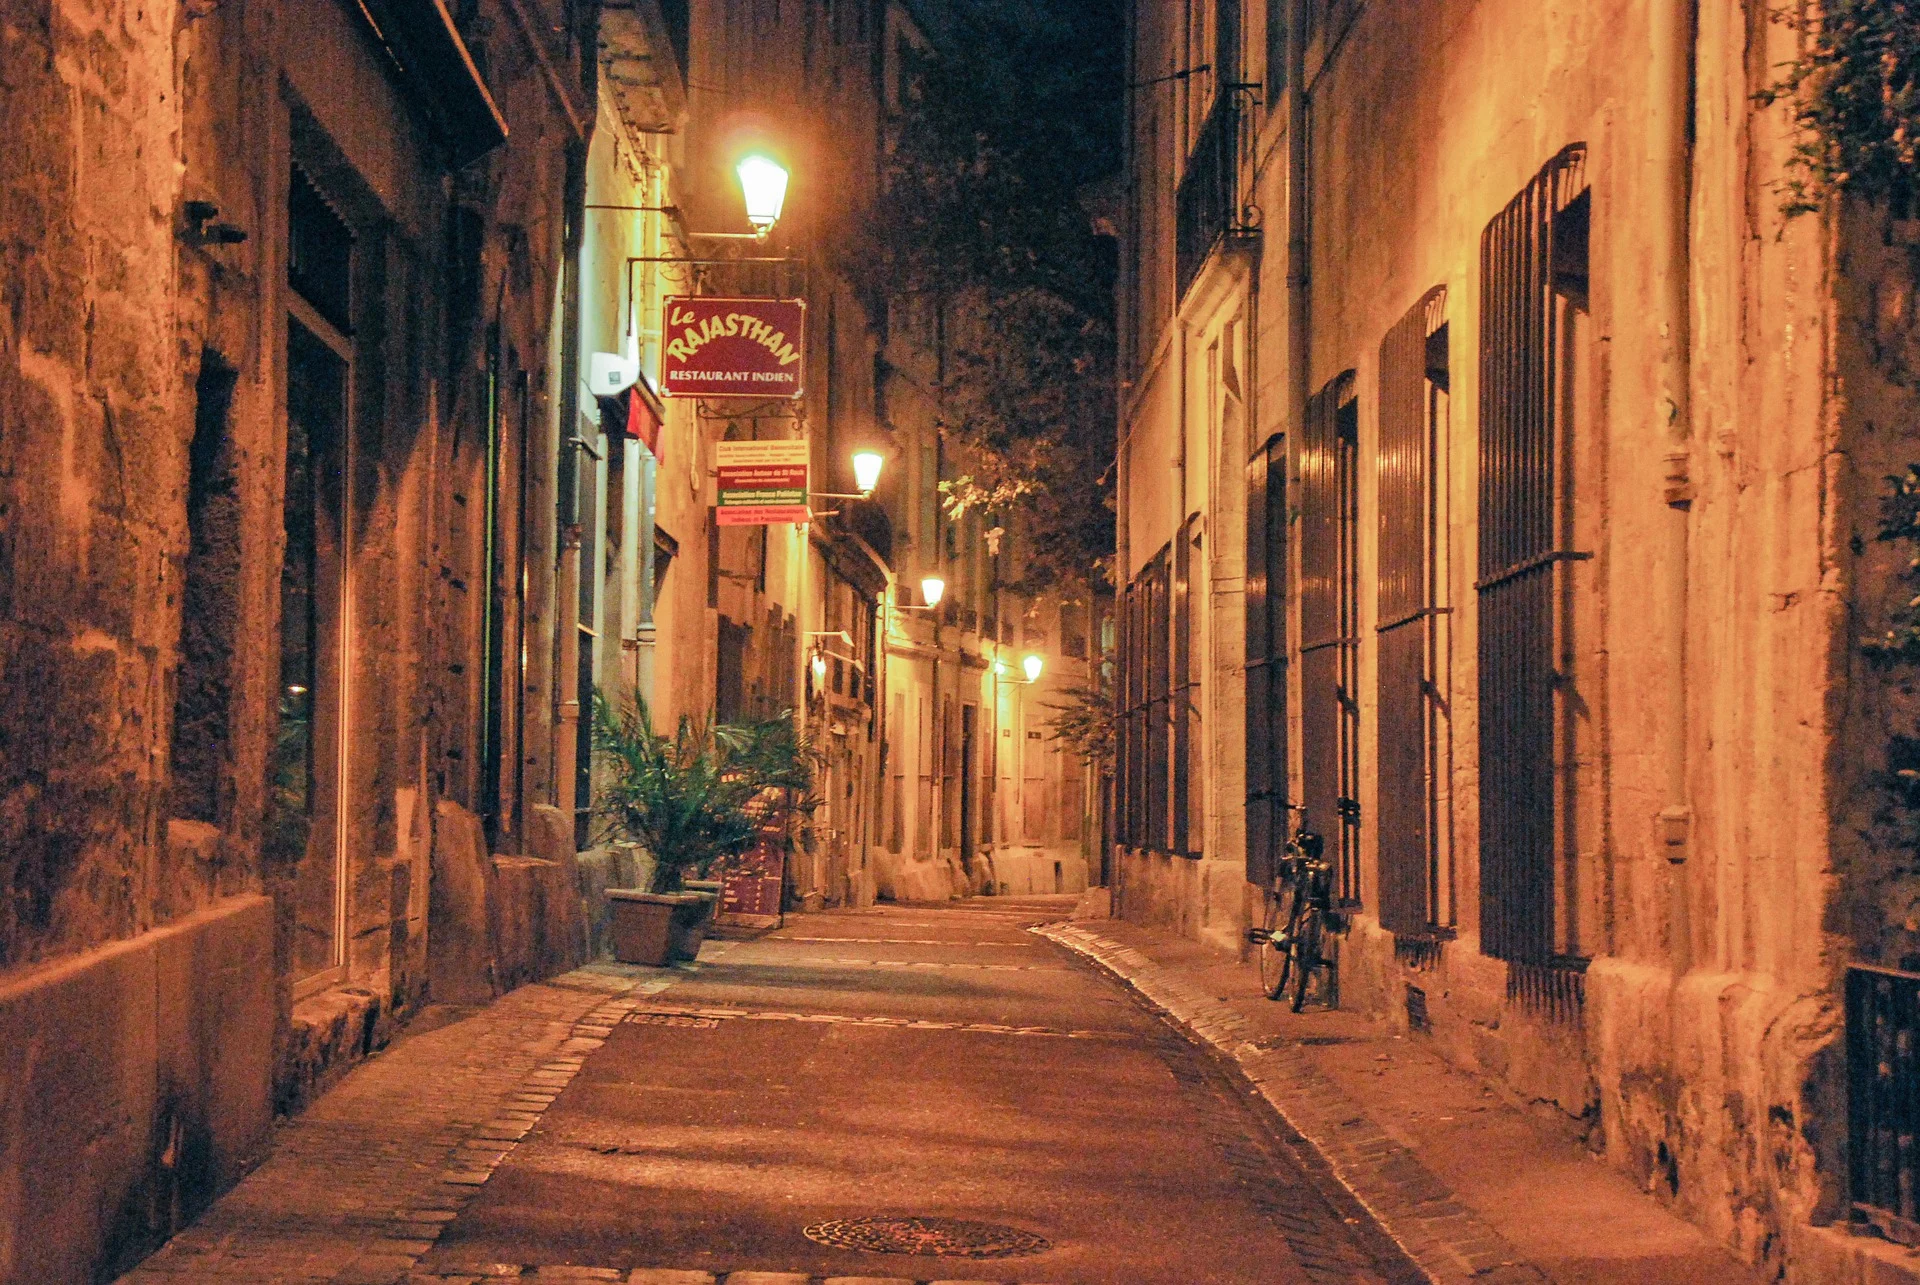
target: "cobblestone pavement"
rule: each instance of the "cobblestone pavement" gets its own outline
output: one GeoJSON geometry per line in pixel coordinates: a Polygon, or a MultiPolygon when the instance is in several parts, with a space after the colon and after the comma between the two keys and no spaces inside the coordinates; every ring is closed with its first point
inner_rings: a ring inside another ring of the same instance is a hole
{"type": "Polygon", "coordinates": [[[124,1277],[121,1285],[179,1285],[189,1281],[373,1285],[403,1278],[496,1166],[605,1037],[609,1024],[677,979],[659,969],[591,968],[513,992],[472,1018],[403,1039],[356,1070],[278,1134],[270,1157],[196,1222],[124,1277]]]}
{"type": "Polygon", "coordinates": [[[405,1036],[281,1130],[269,1159],[194,1225],[121,1280],[123,1285],[192,1281],[351,1285],[468,1285],[503,1280],[671,1285],[960,1285],[1237,1281],[1399,1285],[1424,1278],[1312,1152],[1298,1148],[1235,1067],[1174,1027],[1092,964],[1023,931],[1065,912],[1049,901],[805,916],[763,941],[710,942],[697,968],[673,972],[598,966],[518,991],[454,1024],[405,1036]],[[1053,1237],[1052,1252],[1024,1263],[872,1254],[798,1239],[801,1223],[906,1208],[918,1215],[998,1216],[1053,1237]]]}
{"type": "Polygon", "coordinates": [[[1296,1014],[1259,996],[1255,969],[1213,957],[1200,947],[1127,922],[1095,921],[1041,925],[1034,932],[1082,954],[1134,988],[1148,1002],[1239,1068],[1296,1143],[1306,1165],[1329,1174],[1434,1282],[1482,1285],[1758,1285],[1759,1278],[1578,1145],[1489,1085],[1352,1011],[1296,1014]]]}
{"type": "Polygon", "coordinates": [[[1039,928],[1040,934],[1083,953],[1135,988],[1151,1003],[1237,1063],[1260,1092],[1407,1253],[1437,1282],[1477,1281],[1483,1285],[1531,1285],[1548,1280],[1538,1269],[1521,1261],[1521,1254],[1425,1168],[1407,1148],[1400,1146],[1352,1100],[1316,1069],[1297,1043],[1271,1047],[1256,1040],[1247,1023],[1231,1006],[1172,969],[1083,925],[1056,925],[1039,928]]]}

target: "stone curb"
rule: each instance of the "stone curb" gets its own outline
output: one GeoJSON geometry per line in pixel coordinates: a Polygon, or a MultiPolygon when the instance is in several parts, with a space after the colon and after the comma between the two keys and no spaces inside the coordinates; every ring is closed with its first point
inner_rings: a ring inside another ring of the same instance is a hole
{"type": "Polygon", "coordinates": [[[1550,1277],[1522,1259],[1518,1251],[1420,1162],[1416,1154],[1390,1137],[1355,1101],[1318,1069],[1298,1044],[1269,1048],[1253,1042],[1245,1019],[1218,998],[1181,980],[1176,972],[1136,950],[1076,924],[1058,923],[1029,930],[1087,958],[1123,982],[1196,1037],[1235,1061],[1264,1099],[1312,1149],[1422,1272],[1439,1285],[1549,1285],[1550,1277]]]}

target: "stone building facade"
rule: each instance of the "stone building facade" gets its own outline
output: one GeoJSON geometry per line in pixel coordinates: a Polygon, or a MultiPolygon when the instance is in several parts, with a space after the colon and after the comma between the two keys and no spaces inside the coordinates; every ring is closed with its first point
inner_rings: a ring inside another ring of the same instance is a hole
{"type": "Polygon", "coordinates": [[[1755,105],[1794,42],[1759,2],[1638,0],[1555,6],[1488,0],[1196,0],[1134,6],[1121,426],[1122,744],[1116,855],[1119,912],[1239,952],[1298,806],[1326,841],[1339,897],[1338,996],[1589,1124],[1594,1146],[1739,1252],[1805,1280],[1847,1279],[1887,1248],[1831,1227],[1850,1215],[1895,1226],[1861,1183],[1864,1094],[1847,1101],[1847,979],[1895,987],[1913,960],[1910,865],[1888,828],[1888,739],[1912,710],[1858,648],[1909,595],[1878,532],[1883,481],[1914,458],[1913,223],[1858,207],[1786,218],[1779,187],[1793,142],[1784,108],[1755,105]]]}
{"type": "MultiPolygon", "coordinates": [[[[824,758],[815,846],[788,870],[788,893],[800,906],[847,905],[1003,891],[1080,891],[1097,860],[1098,788],[1087,767],[1048,738],[1048,690],[1084,683],[1100,620],[1076,605],[1021,600],[1001,587],[1014,576],[1017,536],[995,555],[978,515],[956,524],[942,512],[940,487],[967,467],[943,438],[936,396],[948,330],[916,303],[858,287],[836,263],[850,214],[873,202],[909,50],[929,47],[923,15],[904,5],[691,4],[677,28],[672,7],[638,0],[605,6],[600,122],[590,154],[579,351],[632,357],[644,397],[660,417],[659,458],[621,425],[621,399],[582,400],[579,562],[583,579],[579,702],[637,693],[664,727],[684,716],[763,717],[797,709],[824,758]],[[683,294],[794,297],[807,303],[806,391],[794,401],[658,397],[664,300],[683,294]],[[814,521],[756,527],[714,526],[714,452],[719,441],[799,437],[810,443],[814,521]],[[776,156],[792,173],[784,212],[765,240],[747,241],[734,165],[750,148],[776,156]],[[850,457],[865,448],[885,456],[877,491],[859,499],[850,457]],[[939,612],[922,611],[919,584],[938,574],[951,589],[939,612]],[[1040,683],[1028,684],[1021,663],[1029,653],[1044,658],[1040,683]]],[[[586,864],[613,881],[631,878],[620,853],[596,849],[586,864]]],[[[573,805],[585,816],[594,786],[582,768],[573,805]]]]}
{"type": "Polygon", "coordinates": [[[555,803],[555,484],[562,407],[572,396],[557,346],[594,95],[594,6],[551,0],[459,0],[449,5],[228,0],[133,5],[48,2],[11,7],[0,42],[0,117],[9,138],[0,217],[0,886],[0,1281],[105,1279],[193,1216],[260,1153],[276,1110],[292,1110],[428,998],[481,1000],[580,956],[570,837],[555,803]]]}

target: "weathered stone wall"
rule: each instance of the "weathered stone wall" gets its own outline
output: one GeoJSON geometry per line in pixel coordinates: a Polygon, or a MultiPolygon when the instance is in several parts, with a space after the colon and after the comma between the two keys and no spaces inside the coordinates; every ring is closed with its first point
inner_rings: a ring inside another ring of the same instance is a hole
{"type": "Polygon", "coordinates": [[[175,5],[161,3],[122,13],[52,2],[14,8],[0,52],[0,124],[10,141],[0,196],[0,584],[0,677],[10,698],[0,703],[0,844],[6,876],[0,902],[0,969],[56,958],[154,927],[159,849],[169,806],[165,783],[171,659],[178,637],[179,564],[187,548],[184,503],[193,375],[176,330],[174,300],[180,109],[172,51],[175,5]]]}
{"type": "MultiPolygon", "coordinates": [[[[1719,0],[1697,6],[1688,279],[1692,415],[1684,544],[1670,506],[1657,267],[1646,248],[1665,201],[1653,160],[1652,0],[1549,7],[1492,0],[1376,0],[1353,9],[1353,27],[1316,28],[1312,48],[1310,389],[1352,369],[1359,394],[1359,644],[1361,906],[1341,947],[1342,1000],[1405,1026],[1412,987],[1447,1052],[1589,1122],[1609,1156],[1748,1257],[1776,1263],[1839,1206],[1844,1109],[1839,1060],[1838,965],[1850,950],[1894,965],[1913,956],[1916,914],[1905,854],[1880,824],[1888,727],[1912,719],[1899,683],[1865,665],[1854,643],[1909,594],[1890,580],[1901,552],[1873,545],[1880,480],[1920,455],[1913,442],[1913,250],[1881,213],[1783,221],[1776,188],[1790,144],[1781,114],[1752,104],[1792,47],[1761,4],[1719,0]],[[1594,556],[1580,566],[1579,734],[1594,748],[1578,783],[1576,952],[1593,962],[1550,994],[1480,950],[1476,574],[1482,230],[1549,157],[1584,141],[1593,203],[1588,394],[1576,409],[1575,539],[1594,556]],[[1379,345],[1387,330],[1434,284],[1447,287],[1451,380],[1442,539],[1448,590],[1451,860],[1457,939],[1410,949],[1377,924],[1379,801],[1411,783],[1378,779],[1375,686],[1379,345]],[[1684,713],[1690,825],[1677,852],[1658,817],[1671,798],[1657,747],[1684,713]],[[1654,589],[1676,573],[1687,577],[1684,686],[1677,685],[1654,589]]],[[[1144,293],[1138,401],[1130,431],[1127,568],[1138,568],[1164,540],[1178,423],[1218,412],[1198,350],[1228,320],[1255,315],[1252,446],[1287,426],[1284,123],[1267,117],[1247,169],[1262,227],[1254,290],[1218,295],[1204,273],[1177,319],[1162,319],[1144,293]]],[[[1224,944],[1202,867],[1174,858],[1123,853],[1117,912],[1224,944]]],[[[1170,273],[1172,242],[1160,208],[1178,175],[1170,165],[1140,200],[1149,270],[1170,273]]],[[[1191,434],[1186,487],[1218,533],[1226,504],[1196,492],[1191,434]]],[[[1193,65],[1165,31],[1142,65],[1193,65]]],[[[1215,739],[1210,775],[1244,752],[1215,739]]]]}
{"type": "MultiPolygon", "coordinates": [[[[0,1026],[15,1053],[0,1083],[0,1281],[85,1279],[106,1272],[166,1234],[240,1174],[264,1140],[271,1104],[297,1105],[348,1057],[362,1055],[428,994],[427,938],[435,805],[444,791],[477,797],[478,702],[448,699],[481,679],[479,615],[464,604],[489,589],[472,507],[485,438],[482,335],[498,334],[503,394],[500,544],[516,594],[509,655],[528,654],[527,672],[499,676],[516,714],[499,846],[509,853],[530,840],[523,819],[551,798],[553,467],[558,451],[552,337],[569,149],[583,139],[578,39],[535,5],[481,4],[471,26],[513,141],[457,177],[350,6],[257,0],[129,5],[47,0],[12,6],[0,31],[0,123],[10,142],[0,185],[0,880],[0,1026]],[[277,732],[286,447],[289,176],[297,162],[355,236],[353,362],[342,632],[349,723],[344,802],[346,1035],[328,1004],[294,1008],[295,869],[263,851],[270,743],[277,732]],[[95,1126],[115,1139],[94,1168],[49,1187],[47,1160],[95,1126]],[[456,281],[449,194],[471,199],[474,272],[456,281]],[[66,1086],[47,1068],[87,1067],[66,1086]]],[[[577,902],[528,889],[551,912],[528,923],[525,973],[562,967],[582,949],[577,902]]],[[[545,825],[529,868],[570,882],[572,851],[558,852],[545,825]]]]}

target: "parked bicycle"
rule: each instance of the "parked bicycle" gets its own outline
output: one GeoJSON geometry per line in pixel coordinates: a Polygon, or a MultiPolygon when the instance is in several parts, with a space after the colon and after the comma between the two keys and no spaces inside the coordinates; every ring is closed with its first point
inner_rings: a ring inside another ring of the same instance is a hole
{"type": "Polygon", "coordinates": [[[1248,940],[1257,946],[1262,987],[1268,998],[1278,999],[1293,985],[1292,1009],[1296,1012],[1302,1010],[1315,971],[1333,966],[1323,953],[1323,938],[1332,915],[1332,866],[1323,858],[1324,839],[1307,828],[1306,809],[1290,804],[1287,811],[1300,813],[1299,824],[1289,839],[1270,888],[1265,891],[1265,910],[1261,927],[1247,929],[1248,940]]]}

